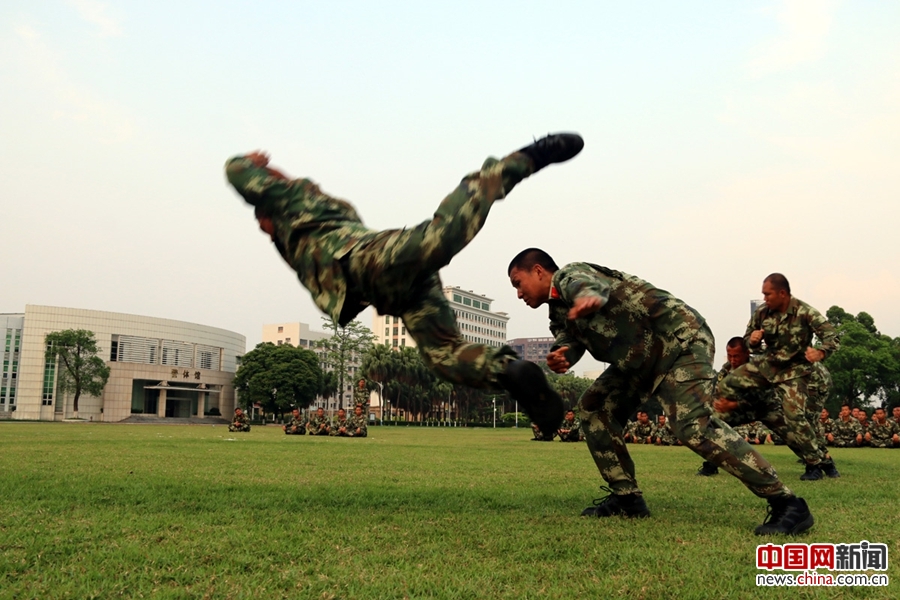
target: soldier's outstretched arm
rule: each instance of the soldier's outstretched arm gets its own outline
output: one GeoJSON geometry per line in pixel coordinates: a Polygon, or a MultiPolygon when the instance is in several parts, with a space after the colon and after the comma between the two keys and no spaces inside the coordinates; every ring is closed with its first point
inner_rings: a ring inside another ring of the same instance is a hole
{"type": "Polygon", "coordinates": [[[227,161],[225,167],[227,180],[245,200],[251,205],[265,209],[266,205],[285,196],[290,188],[292,181],[279,171],[268,167],[268,155],[260,152],[253,152],[248,154],[234,157],[227,161]]]}

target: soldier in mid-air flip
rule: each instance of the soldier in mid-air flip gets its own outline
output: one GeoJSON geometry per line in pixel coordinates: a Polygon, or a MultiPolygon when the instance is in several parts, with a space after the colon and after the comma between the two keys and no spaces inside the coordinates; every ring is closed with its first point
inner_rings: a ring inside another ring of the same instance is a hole
{"type": "Polygon", "coordinates": [[[366,228],[350,203],[329,196],[309,179],[291,179],[269,165],[269,156],[259,151],[230,159],[226,165],[227,179],[247,202],[253,206],[261,229],[269,235],[284,260],[297,272],[301,283],[309,290],[318,308],[343,327],[369,304],[381,313],[402,317],[424,360],[442,379],[478,388],[505,389],[518,400],[542,431],[555,431],[562,420],[564,405],[537,365],[517,358],[509,346],[497,347],[465,342],[458,329],[453,312],[443,294],[438,271],[471,241],[483,225],[494,201],[502,199],[522,180],[549,165],[570,160],[582,150],[583,140],[577,135],[564,133],[548,136],[501,159],[488,158],[480,170],[470,174],[441,202],[433,218],[411,228],[377,231],[366,228]]]}

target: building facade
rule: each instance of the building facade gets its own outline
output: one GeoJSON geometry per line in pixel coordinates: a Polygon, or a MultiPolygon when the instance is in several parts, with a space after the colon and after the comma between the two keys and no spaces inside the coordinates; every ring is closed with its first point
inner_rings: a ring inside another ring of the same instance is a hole
{"type": "MultiPolygon", "coordinates": [[[[462,335],[465,341],[499,347],[506,344],[506,335],[509,318],[505,312],[491,312],[492,299],[457,287],[443,287],[443,294],[450,304],[462,335]]],[[[376,343],[390,346],[394,348],[415,347],[415,342],[409,335],[401,319],[395,316],[374,314],[372,329],[376,338],[376,343]]]]}
{"type": "Polygon", "coordinates": [[[7,402],[0,405],[15,419],[51,421],[77,417],[95,421],[116,422],[134,415],[152,415],[163,418],[203,417],[211,412],[229,416],[235,405],[233,379],[238,357],[244,354],[246,342],[244,335],[222,329],[175,320],[93,310],[27,305],[24,313],[0,315],[0,338],[10,339],[9,350],[4,346],[4,367],[9,362],[9,376],[0,379],[0,397],[7,402]],[[73,398],[59,391],[60,366],[45,360],[45,336],[49,333],[68,329],[84,329],[92,332],[100,350],[99,355],[110,369],[110,377],[100,397],[84,396],[80,398],[78,415],[74,413],[73,398]]]}
{"type": "Polygon", "coordinates": [[[517,354],[522,359],[539,364],[542,364],[546,361],[546,357],[555,341],[555,337],[534,337],[530,338],[517,338],[509,340],[508,344],[517,354]]]}

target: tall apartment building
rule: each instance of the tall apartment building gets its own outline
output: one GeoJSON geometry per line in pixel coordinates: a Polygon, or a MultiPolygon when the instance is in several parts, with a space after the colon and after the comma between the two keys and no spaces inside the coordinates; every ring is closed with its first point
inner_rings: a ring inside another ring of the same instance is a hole
{"type": "Polygon", "coordinates": [[[517,338],[507,341],[508,345],[516,352],[519,357],[525,360],[539,364],[544,363],[549,352],[555,341],[555,337],[534,337],[530,338],[517,338]]]}
{"type": "MultiPolygon", "coordinates": [[[[317,347],[317,341],[330,338],[330,333],[311,330],[308,324],[300,322],[280,323],[263,325],[262,342],[270,342],[277,345],[291,345],[315,352],[319,358],[321,366],[325,369],[329,368],[325,361],[325,351],[317,347]]],[[[346,409],[352,403],[353,393],[353,387],[359,378],[358,373],[361,357],[354,357],[349,366],[350,379],[344,381],[343,405],[346,409]]],[[[339,398],[326,399],[319,397],[311,406],[312,410],[320,407],[328,411],[338,410],[339,405],[339,398]]]]}
{"type": "MultiPolygon", "coordinates": [[[[505,312],[491,312],[492,299],[457,287],[443,287],[443,293],[449,302],[453,311],[461,333],[466,341],[498,347],[506,344],[506,334],[509,317],[505,312]]],[[[407,347],[415,347],[415,341],[410,337],[402,320],[390,315],[385,316],[374,314],[372,328],[376,338],[376,343],[398,348],[407,347]]]]}

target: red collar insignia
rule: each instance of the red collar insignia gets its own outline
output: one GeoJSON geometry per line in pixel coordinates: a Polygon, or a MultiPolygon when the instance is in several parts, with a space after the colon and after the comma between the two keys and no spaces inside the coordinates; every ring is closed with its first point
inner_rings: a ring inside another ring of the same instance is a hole
{"type": "Polygon", "coordinates": [[[553,299],[560,299],[560,295],[559,292],[555,286],[551,286],[550,293],[550,298],[553,299]]]}

